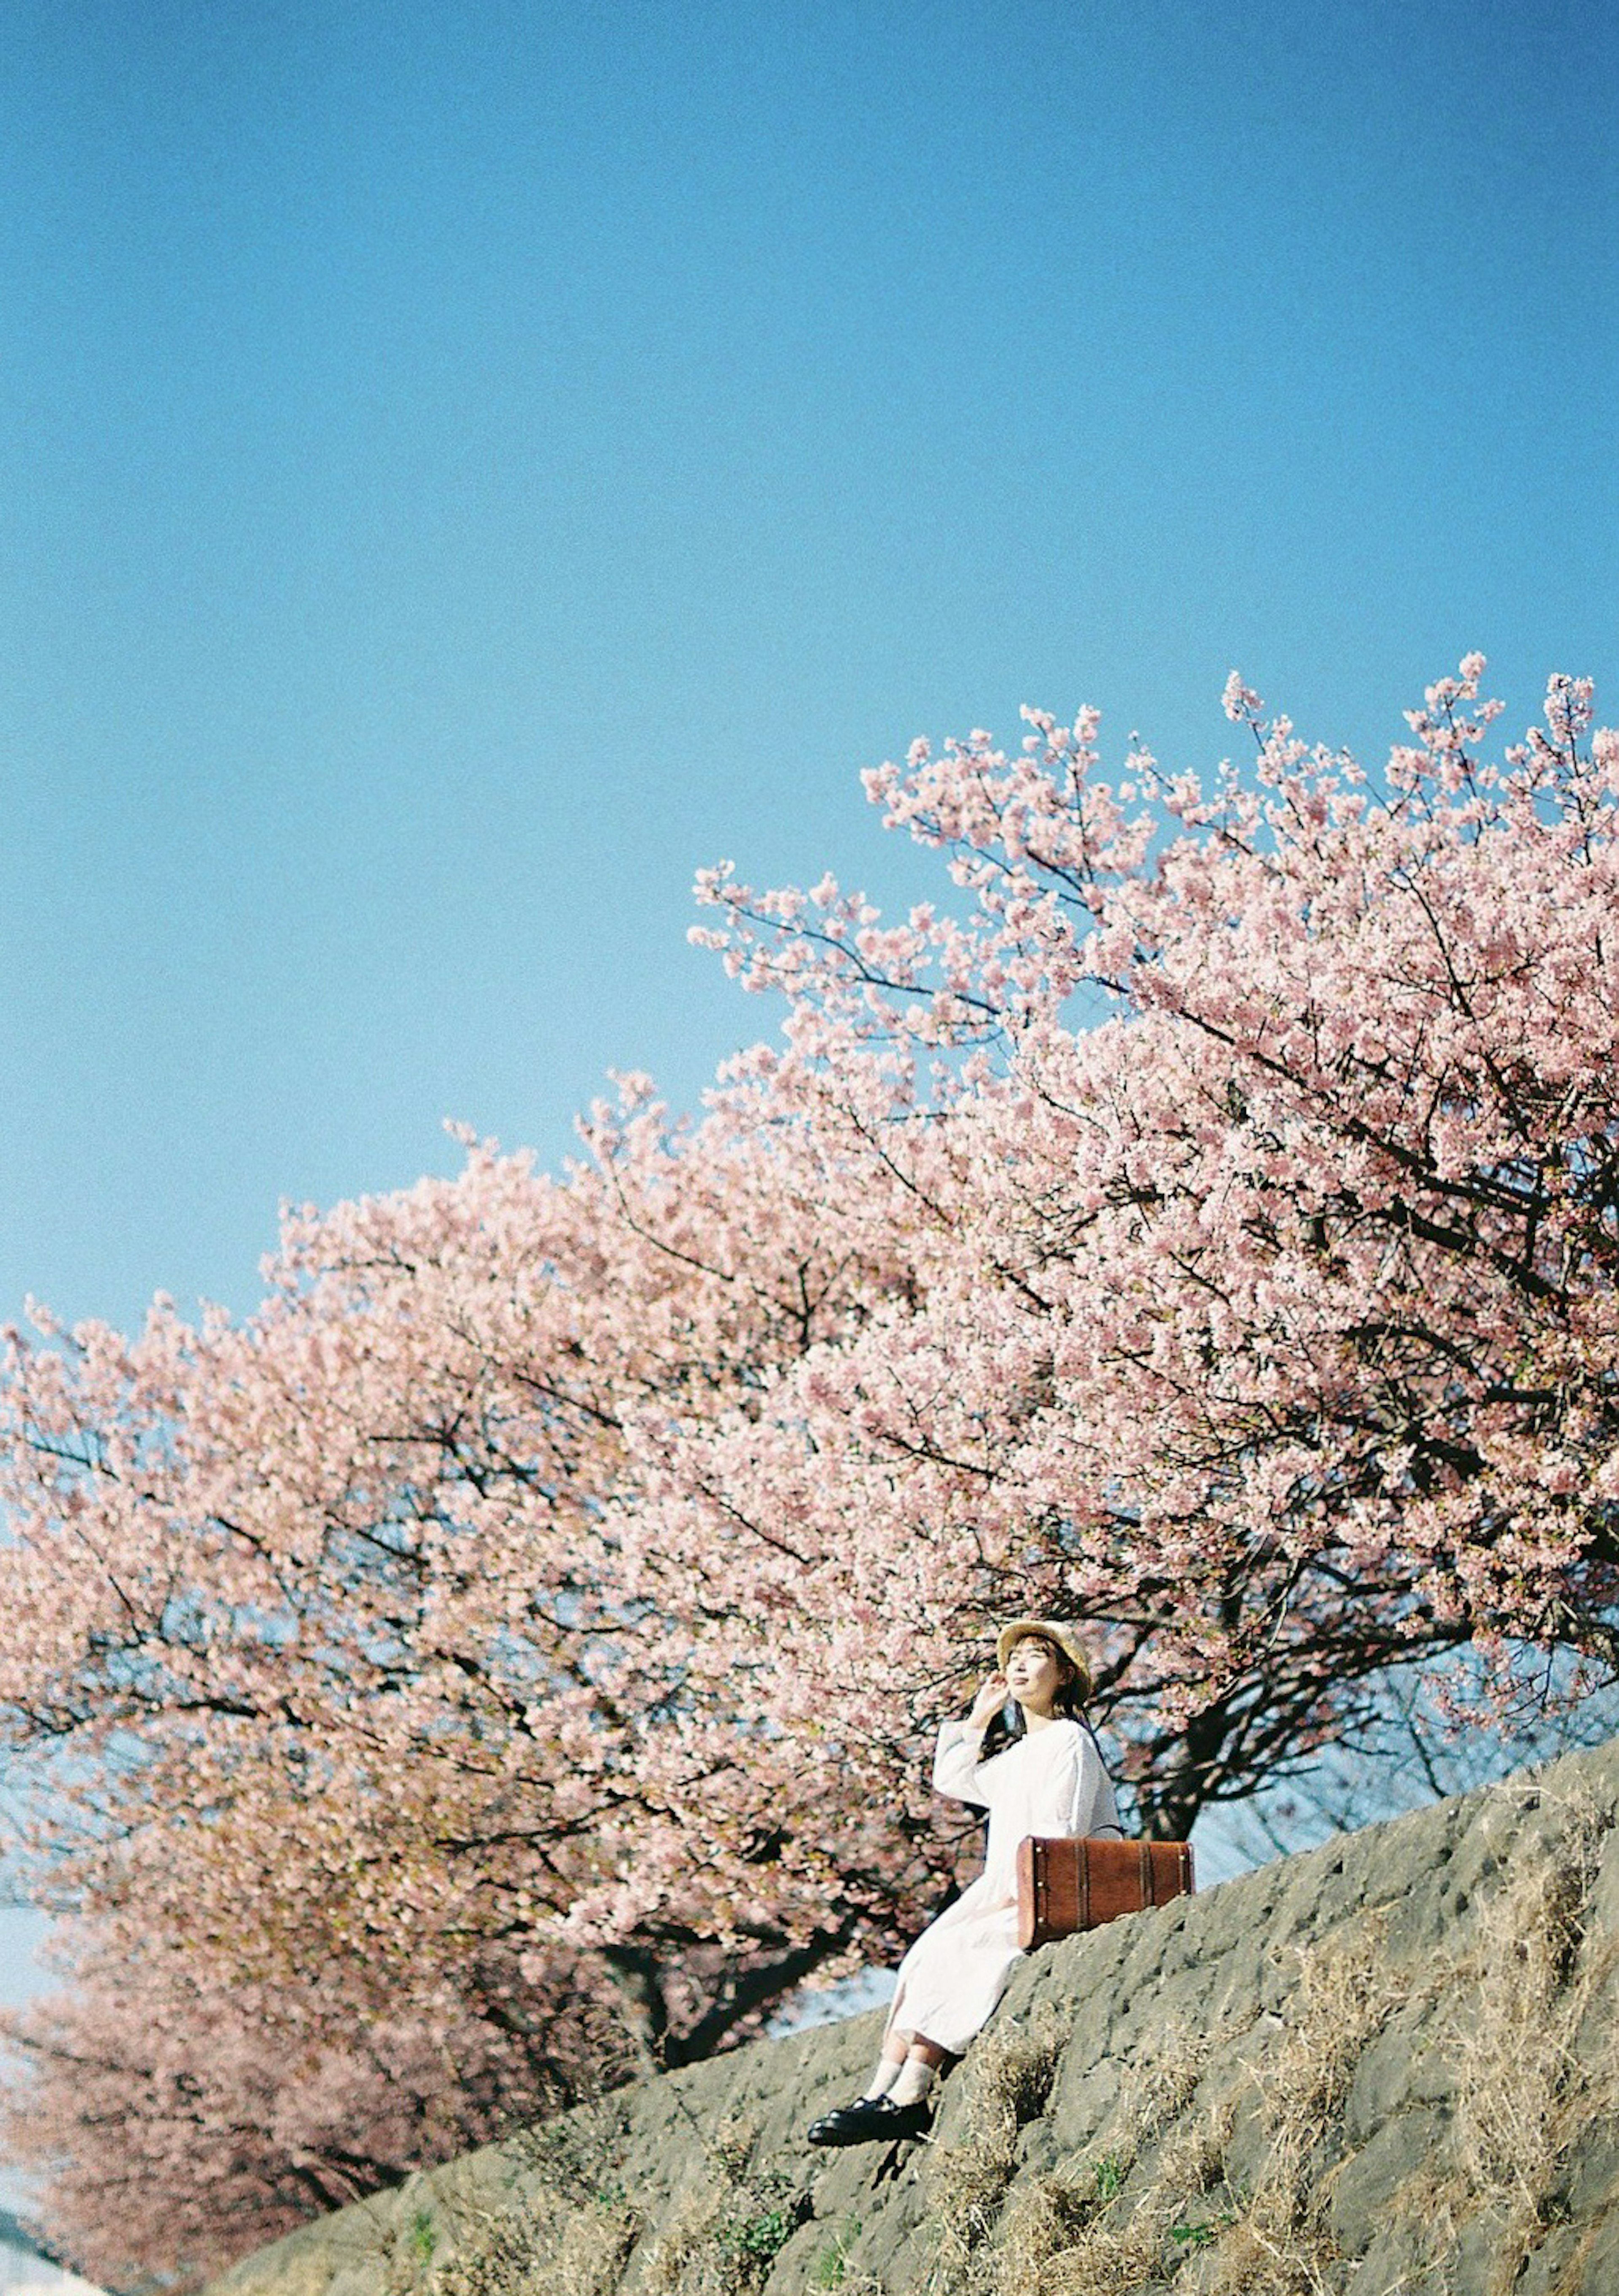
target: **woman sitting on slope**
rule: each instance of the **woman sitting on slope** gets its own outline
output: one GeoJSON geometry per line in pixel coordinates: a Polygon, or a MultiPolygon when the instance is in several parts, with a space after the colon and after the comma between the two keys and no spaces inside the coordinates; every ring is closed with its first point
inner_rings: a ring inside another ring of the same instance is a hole
{"type": "Polygon", "coordinates": [[[1069,1626],[1021,1619],[1003,1627],[997,1642],[997,1669],[982,1683],[966,1721],[947,1722],[940,1730],[933,1780],[936,1792],[990,1811],[984,1872],[919,1936],[903,1959],[877,2068],[862,2096],[816,2120],[807,2134],[811,2144],[834,2146],[922,2134],[930,2118],[928,2099],[938,2065],[962,2052],[991,2014],[1019,1958],[1015,1859],[1023,1837],[1120,1834],[1114,1796],[1082,1710],[1092,1685],[1089,1665],[1069,1626]],[[1003,1712],[1009,1697],[1018,1710],[1010,1723],[1003,1712]]]}

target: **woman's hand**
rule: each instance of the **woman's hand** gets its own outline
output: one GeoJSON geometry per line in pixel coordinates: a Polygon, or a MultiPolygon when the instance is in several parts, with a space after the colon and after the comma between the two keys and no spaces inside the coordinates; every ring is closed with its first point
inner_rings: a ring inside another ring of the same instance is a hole
{"type": "Polygon", "coordinates": [[[980,1731],[984,1730],[1004,1706],[1009,1694],[1008,1680],[1005,1672],[996,1671],[987,1677],[976,1693],[968,1719],[970,1726],[980,1731]]]}

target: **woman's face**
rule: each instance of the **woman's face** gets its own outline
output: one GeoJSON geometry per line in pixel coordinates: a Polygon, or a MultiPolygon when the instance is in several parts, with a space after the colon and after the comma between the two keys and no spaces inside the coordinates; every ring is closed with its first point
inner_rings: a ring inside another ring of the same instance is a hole
{"type": "Polygon", "coordinates": [[[1024,1636],[1015,1644],[1007,1658],[1006,1671],[1011,1695],[1022,1706],[1041,1715],[1049,1716],[1064,1677],[1065,1668],[1055,1647],[1042,1636],[1024,1636]]]}

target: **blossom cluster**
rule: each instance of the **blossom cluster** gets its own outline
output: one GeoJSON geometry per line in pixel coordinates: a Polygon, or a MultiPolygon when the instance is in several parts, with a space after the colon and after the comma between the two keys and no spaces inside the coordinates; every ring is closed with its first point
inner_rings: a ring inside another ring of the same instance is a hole
{"type": "Polygon", "coordinates": [[[941,896],[894,922],[837,884],[757,891],[724,866],[702,877],[700,938],[784,1008],[781,1029],[721,1071],[697,1120],[674,1123],[640,1077],[584,1120],[579,1160],[555,1177],[473,1139],[458,1177],[288,1219],[256,1315],[188,1323],[160,1300],[141,1332],[12,1333],[0,1398],[0,1501],[14,1528],[0,1614],[0,1732],[36,1795],[27,1848],[38,1894],[63,1911],[64,1994],[16,2029],[35,2070],[18,2140],[53,2164],[55,2229],[103,2277],[202,2271],[306,2214],[653,2061],[671,2063],[736,2039],[804,1978],[888,1955],[951,1885],[965,1844],[926,1804],[924,1745],[982,1669],[993,1620],[1031,1611],[1083,1620],[1109,1728],[1145,1824],[1175,1833],[1374,1714],[1390,1669],[1466,1655],[1499,1712],[1510,1713],[1526,1654],[1562,1654],[1567,1689],[1612,1668],[1619,1502],[1619,736],[1593,727],[1589,685],[1554,678],[1542,724],[1492,762],[1478,655],[1430,689],[1382,779],[1303,742],[1234,673],[1224,706],[1254,749],[1200,782],[1136,747],[1106,781],[1094,712],[1066,726],[1039,711],[1010,755],[980,732],[866,776],[887,821],[941,856],[941,896]]]}

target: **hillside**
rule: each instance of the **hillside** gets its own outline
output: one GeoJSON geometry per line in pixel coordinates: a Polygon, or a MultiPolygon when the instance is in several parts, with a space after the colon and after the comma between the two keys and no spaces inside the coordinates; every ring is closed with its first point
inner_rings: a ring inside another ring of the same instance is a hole
{"type": "Polygon", "coordinates": [[[814,2289],[864,2296],[1122,2296],[1173,2286],[1177,2296],[1615,2296],[1619,2289],[1619,1842],[1618,1743],[1269,1866],[1192,1900],[1047,1949],[1023,1967],[993,2025],[946,2084],[932,2144],[821,2154],[801,2142],[808,2120],[852,2093],[873,2055],[880,2015],[820,2029],[645,2083],[311,2226],[242,2261],[213,2286],[221,2296],[792,2296],[814,2289]]]}

